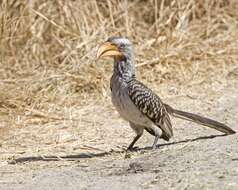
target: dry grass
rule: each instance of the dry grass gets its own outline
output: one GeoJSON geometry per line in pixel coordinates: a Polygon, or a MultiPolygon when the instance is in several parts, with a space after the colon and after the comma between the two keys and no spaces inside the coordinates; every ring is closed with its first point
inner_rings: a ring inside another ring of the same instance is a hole
{"type": "Polygon", "coordinates": [[[57,124],[70,130],[77,125],[78,135],[85,126],[78,124],[84,120],[94,127],[96,118],[92,122],[90,114],[94,108],[95,101],[101,104],[108,95],[108,78],[111,72],[111,64],[96,64],[94,60],[97,46],[109,36],[116,35],[127,36],[134,42],[137,57],[138,75],[146,82],[159,83],[170,80],[185,83],[191,80],[197,81],[207,75],[226,74],[230,65],[238,63],[238,4],[236,0],[151,0],[145,1],[135,0],[131,1],[127,0],[98,0],[84,1],[80,0],[58,1],[34,0],[25,1],[3,0],[0,4],[0,127],[0,133],[12,131],[10,136],[2,137],[2,141],[24,144],[22,139],[29,138],[28,146],[35,141],[42,142],[43,136],[37,140],[38,134],[45,134],[44,140],[49,138],[49,145],[56,139],[52,136],[58,128],[57,124]],[[16,138],[19,131],[26,133],[26,137],[16,138]]]}

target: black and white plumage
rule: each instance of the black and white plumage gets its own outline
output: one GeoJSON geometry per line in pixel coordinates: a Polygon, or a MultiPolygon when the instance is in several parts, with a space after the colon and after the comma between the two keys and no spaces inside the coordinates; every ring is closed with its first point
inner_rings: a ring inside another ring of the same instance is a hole
{"type": "Polygon", "coordinates": [[[135,76],[135,70],[133,48],[131,43],[128,39],[119,37],[111,37],[106,42],[101,45],[97,53],[97,59],[104,57],[114,57],[114,68],[110,83],[112,98],[112,102],[122,118],[128,121],[132,129],[136,132],[136,136],[127,149],[132,149],[137,140],[142,136],[144,130],[145,130],[155,137],[153,148],[155,148],[159,138],[162,138],[168,141],[173,135],[172,125],[170,120],[170,116],[173,116],[188,120],[213,128],[226,134],[231,134],[236,133],[232,129],[225,125],[216,121],[194,114],[174,109],[170,106],[163,103],[159,97],[150,89],[142,83],[137,80],[135,76]]]}
{"type": "MultiPolygon", "coordinates": [[[[128,92],[129,96],[132,101],[141,112],[147,117],[157,126],[162,130],[162,135],[163,139],[168,140],[173,136],[173,132],[171,123],[168,112],[167,111],[159,97],[150,89],[143,84],[134,78],[128,82],[128,92]]],[[[149,133],[150,129],[151,128],[146,128],[149,133]]],[[[152,130],[151,133],[153,133],[154,134],[152,130]]]]}

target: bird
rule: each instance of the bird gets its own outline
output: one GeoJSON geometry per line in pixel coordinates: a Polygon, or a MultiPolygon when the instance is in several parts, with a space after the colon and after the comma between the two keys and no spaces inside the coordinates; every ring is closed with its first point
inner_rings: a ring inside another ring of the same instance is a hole
{"type": "Polygon", "coordinates": [[[191,121],[217,130],[228,135],[236,133],[233,129],[224,124],[206,117],[201,116],[197,114],[187,112],[176,109],[165,103],[161,99],[155,92],[141,82],[136,78],[133,45],[129,39],[125,37],[110,37],[100,45],[97,51],[96,58],[97,61],[103,58],[109,57],[114,59],[113,72],[110,81],[111,96],[112,102],[119,114],[124,120],[128,121],[130,126],[136,134],[126,150],[133,150],[135,144],[143,134],[145,130],[155,138],[151,149],[155,149],[159,138],[169,141],[173,134],[173,130],[171,122],[171,117],[176,117],[182,119],[191,121]]]}

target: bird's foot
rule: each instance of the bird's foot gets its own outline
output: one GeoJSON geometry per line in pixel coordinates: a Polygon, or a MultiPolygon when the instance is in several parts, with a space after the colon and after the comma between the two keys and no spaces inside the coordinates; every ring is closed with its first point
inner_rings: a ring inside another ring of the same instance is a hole
{"type": "Polygon", "coordinates": [[[152,150],[156,150],[158,147],[155,143],[154,145],[153,143],[152,150]]]}
{"type": "Polygon", "coordinates": [[[140,148],[136,146],[134,147],[135,146],[131,147],[129,146],[127,149],[127,151],[135,151],[139,149],[140,148]]]}

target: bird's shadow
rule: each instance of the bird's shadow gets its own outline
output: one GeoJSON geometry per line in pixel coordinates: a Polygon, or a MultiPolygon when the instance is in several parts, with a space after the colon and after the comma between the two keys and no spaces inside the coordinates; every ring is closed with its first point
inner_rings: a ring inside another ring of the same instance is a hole
{"type": "MultiPolygon", "coordinates": [[[[11,160],[8,161],[9,164],[14,164],[27,162],[40,161],[62,161],[60,160],[69,161],[74,161],[82,159],[90,158],[103,157],[109,155],[113,153],[121,154],[122,153],[128,153],[128,151],[126,150],[122,150],[120,151],[111,151],[99,153],[83,153],[72,155],[60,156],[53,156],[55,155],[49,156],[38,156],[22,157],[11,160]]],[[[219,135],[215,135],[203,136],[192,139],[187,139],[179,141],[168,143],[160,144],[156,147],[158,148],[162,148],[161,147],[179,144],[190,142],[198,141],[202,140],[211,139],[213,138],[227,136],[226,134],[223,134],[219,135]]],[[[145,147],[141,148],[136,148],[131,152],[137,152],[145,150],[150,150],[153,148],[149,147],[145,147]]]]}
{"type": "MultiPolygon", "coordinates": [[[[163,146],[167,146],[179,144],[190,142],[199,141],[203,140],[210,139],[214,138],[219,137],[227,136],[227,134],[222,134],[218,135],[215,135],[203,136],[191,139],[187,139],[173,142],[169,143],[165,143],[157,145],[157,149],[163,147],[163,146]]],[[[142,148],[139,148],[134,151],[144,150],[148,150],[152,148],[153,147],[146,147],[142,148]]]]}

